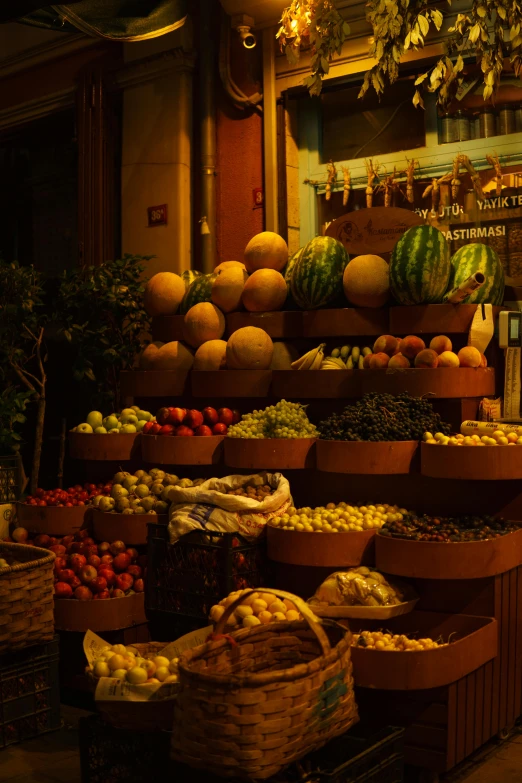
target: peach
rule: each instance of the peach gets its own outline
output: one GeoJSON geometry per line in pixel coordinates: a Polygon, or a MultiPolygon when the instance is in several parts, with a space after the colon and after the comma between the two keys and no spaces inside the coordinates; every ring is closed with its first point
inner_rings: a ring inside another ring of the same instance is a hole
{"type": "Polygon", "coordinates": [[[445,351],[439,355],[439,367],[460,367],[460,362],[459,357],[452,351],[445,351]]]}
{"type": "Polygon", "coordinates": [[[389,365],[390,358],[387,354],[383,352],[379,352],[371,355],[369,365],[370,369],[378,369],[385,368],[389,365]]]}
{"type": "Polygon", "coordinates": [[[398,353],[393,355],[390,359],[388,366],[390,368],[410,368],[410,362],[402,353],[398,353]]]}
{"type": "Polygon", "coordinates": [[[463,348],[459,351],[458,356],[460,362],[460,366],[464,367],[475,368],[480,367],[482,361],[481,357],[481,353],[474,346],[468,346],[463,348]]]}
{"type": "Polygon", "coordinates": [[[433,338],[430,343],[430,349],[434,351],[439,355],[445,352],[451,352],[453,347],[451,341],[446,335],[440,335],[433,338]]]}
{"type": "Polygon", "coordinates": [[[488,365],[487,359],[484,354],[481,353],[481,362],[480,367],[482,368],[486,368],[488,365]]]}
{"type": "Polygon", "coordinates": [[[432,349],[424,349],[417,354],[415,358],[415,367],[422,368],[435,368],[438,366],[439,360],[438,354],[432,349]]]}
{"type": "Polygon", "coordinates": [[[373,348],[373,354],[381,353],[385,353],[389,356],[392,356],[398,347],[399,341],[398,339],[390,335],[381,335],[375,342],[373,348]]]}
{"type": "Polygon", "coordinates": [[[403,355],[409,359],[413,359],[426,347],[424,341],[415,335],[408,335],[399,342],[399,350],[403,355]]]}
{"type": "Polygon", "coordinates": [[[373,356],[373,354],[368,354],[364,357],[363,364],[363,369],[369,369],[370,367],[370,363],[371,359],[373,356]]]}

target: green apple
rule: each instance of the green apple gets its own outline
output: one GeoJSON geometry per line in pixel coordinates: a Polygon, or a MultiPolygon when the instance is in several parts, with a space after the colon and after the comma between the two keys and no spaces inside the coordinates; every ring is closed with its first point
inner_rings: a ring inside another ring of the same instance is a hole
{"type": "Polygon", "coordinates": [[[130,423],[125,423],[121,428],[120,432],[123,434],[132,434],[137,432],[136,427],[134,424],[130,423]]]}
{"type": "Polygon", "coordinates": [[[157,501],[154,507],[156,511],[158,514],[162,514],[167,513],[168,509],[168,503],[167,503],[163,501],[157,501]]]}
{"type": "Polygon", "coordinates": [[[134,509],[134,514],[144,514],[146,513],[145,509],[141,506],[136,506],[134,509]]]}
{"type": "Polygon", "coordinates": [[[165,471],[162,470],[157,468],[154,468],[149,471],[149,475],[151,475],[153,479],[154,482],[162,482],[165,477],[165,471]]]}
{"type": "Polygon", "coordinates": [[[131,424],[135,426],[138,422],[137,416],[133,414],[131,415],[125,415],[120,418],[120,423],[121,421],[122,425],[131,424]]]}
{"type": "Polygon", "coordinates": [[[130,406],[132,410],[134,410],[136,412],[140,410],[139,406],[135,405],[131,406],[130,406]]]}
{"type": "Polygon", "coordinates": [[[128,498],[126,497],[119,497],[116,502],[116,510],[121,513],[122,512],[127,508],[130,507],[130,502],[128,498]]]}
{"type": "Polygon", "coordinates": [[[94,429],[94,433],[97,434],[107,434],[107,430],[106,428],[102,426],[99,426],[94,429]]]}
{"type": "Polygon", "coordinates": [[[130,473],[123,471],[118,471],[113,477],[113,483],[115,484],[119,484],[123,485],[124,480],[131,475],[130,473]]]}
{"type": "Polygon", "coordinates": [[[116,414],[111,414],[104,419],[103,420],[103,426],[108,430],[110,430],[118,427],[118,418],[116,414]]]}
{"type": "Polygon", "coordinates": [[[144,420],[139,420],[137,424],[135,425],[136,427],[136,431],[141,433],[144,427],[147,422],[144,420]]]}
{"type": "Polygon", "coordinates": [[[131,415],[135,415],[135,411],[134,408],[124,408],[119,415],[120,417],[121,418],[125,416],[131,415]]]}
{"type": "Polygon", "coordinates": [[[141,483],[134,487],[134,495],[139,498],[143,498],[147,497],[150,493],[148,485],[142,484],[141,483]]]}
{"type": "Polygon", "coordinates": [[[151,413],[150,412],[139,409],[138,409],[135,414],[137,417],[139,421],[151,421],[153,417],[151,413]]]}
{"type": "Polygon", "coordinates": [[[130,475],[126,475],[120,483],[126,489],[130,491],[134,485],[138,484],[138,479],[134,476],[130,475]]]}
{"type": "Polygon", "coordinates": [[[121,498],[126,498],[129,494],[127,489],[120,485],[113,485],[111,492],[111,497],[117,500],[121,498]]]}
{"type": "Polygon", "coordinates": [[[163,484],[166,486],[173,486],[177,485],[179,481],[179,477],[173,474],[166,474],[163,480],[163,484]]]}
{"type": "Polygon", "coordinates": [[[87,423],[81,423],[76,427],[76,431],[80,433],[87,434],[91,434],[93,433],[93,429],[91,425],[87,423]]]}
{"type": "Polygon", "coordinates": [[[113,510],[115,506],[115,500],[112,498],[104,496],[100,501],[98,508],[103,512],[109,512],[113,510]]]}
{"type": "Polygon", "coordinates": [[[147,511],[148,511],[152,510],[155,506],[156,500],[155,496],[151,495],[148,496],[141,499],[141,506],[147,511]]]}
{"type": "Polygon", "coordinates": [[[118,422],[117,428],[121,430],[121,429],[123,425],[120,419],[118,422]]]}
{"type": "Polygon", "coordinates": [[[119,428],[115,428],[108,430],[108,434],[119,434],[120,432],[119,428]]]}
{"type": "Polygon", "coordinates": [[[90,411],[85,421],[95,430],[98,427],[102,426],[103,420],[103,416],[101,412],[97,411],[90,411]]]}
{"type": "Polygon", "coordinates": [[[139,484],[142,485],[149,487],[154,483],[152,478],[153,477],[148,474],[143,475],[139,480],[139,484]]]}
{"type": "Polygon", "coordinates": [[[140,469],[140,470],[135,471],[134,476],[135,476],[139,479],[141,479],[143,476],[148,475],[146,471],[140,469]]]}
{"type": "Polygon", "coordinates": [[[155,495],[160,496],[163,491],[164,487],[162,483],[160,482],[155,482],[151,485],[150,490],[150,492],[155,495]]]}
{"type": "Polygon", "coordinates": [[[126,508],[120,513],[125,514],[133,514],[135,513],[133,509],[131,508],[126,508]]]}

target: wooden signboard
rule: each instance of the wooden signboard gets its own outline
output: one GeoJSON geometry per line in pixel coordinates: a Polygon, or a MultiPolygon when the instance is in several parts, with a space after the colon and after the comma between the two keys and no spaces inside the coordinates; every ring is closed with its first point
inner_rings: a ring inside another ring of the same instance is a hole
{"type": "Polygon", "coordinates": [[[421,216],[410,210],[392,207],[374,207],[369,209],[362,209],[351,212],[333,221],[326,230],[326,235],[333,237],[342,243],[350,255],[374,254],[379,255],[391,252],[398,240],[410,227],[423,224],[424,220],[421,216]]]}

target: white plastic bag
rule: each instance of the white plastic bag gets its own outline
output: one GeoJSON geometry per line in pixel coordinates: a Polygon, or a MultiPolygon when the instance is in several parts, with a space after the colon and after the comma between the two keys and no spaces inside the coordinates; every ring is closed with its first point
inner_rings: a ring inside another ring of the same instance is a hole
{"type": "Polygon", "coordinates": [[[195,487],[172,487],[170,493],[171,504],[169,512],[169,533],[171,543],[175,543],[182,536],[194,530],[209,530],[213,531],[239,533],[246,538],[257,538],[263,531],[268,520],[281,515],[292,505],[289,482],[282,474],[265,472],[248,476],[238,475],[210,479],[195,487]],[[261,502],[244,496],[225,494],[227,489],[236,489],[255,480],[262,484],[267,484],[275,491],[261,502]]]}

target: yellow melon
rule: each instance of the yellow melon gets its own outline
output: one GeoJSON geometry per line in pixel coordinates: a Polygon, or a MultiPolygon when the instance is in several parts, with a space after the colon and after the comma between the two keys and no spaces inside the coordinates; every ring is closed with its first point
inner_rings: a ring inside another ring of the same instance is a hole
{"type": "Polygon", "coordinates": [[[180,341],[172,341],[165,344],[159,349],[154,361],[152,369],[166,371],[187,371],[191,369],[194,359],[192,351],[180,341]]]}
{"type": "Polygon", "coordinates": [[[213,283],[211,294],[212,302],[218,306],[223,312],[227,313],[241,309],[241,299],[244,287],[248,277],[248,274],[245,269],[239,266],[232,266],[220,271],[213,283]]]}
{"type": "Polygon", "coordinates": [[[290,370],[292,362],[297,360],[300,355],[299,351],[292,345],[285,342],[279,341],[273,343],[273,355],[270,368],[274,370],[290,370]]]}
{"type": "Polygon", "coordinates": [[[247,245],[244,252],[245,265],[249,273],[252,273],[259,269],[265,268],[269,268],[281,271],[287,263],[289,254],[287,245],[284,239],[274,232],[266,231],[253,237],[247,245]]]}
{"type": "Polygon", "coordinates": [[[139,358],[139,368],[142,370],[149,370],[154,369],[155,362],[159,353],[159,350],[165,343],[157,341],[151,343],[144,349],[139,358]]]}
{"type": "Polygon", "coordinates": [[[184,317],[184,323],[183,328],[184,340],[189,343],[192,347],[197,348],[205,342],[209,340],[221,339],[225,330],[225,319],[223,314],[217,306],[210,302],[202,302],[196,304],[190,308],[184,317]]]}
{"type": "Polygon", "coordinates": [[[239,329],[232,334],[227,342],[226,359],[228,369],[268,369],[271,363],[273,354],[273,344],[271,339],[265,331],[257,327],[248,326],[239,329]]]}
{"type": "Polygon", "coordinates": [[[360,307],[378,308],[383,306],[388,300],[390,295],[389,276],[389,268],[387,262],[379,256],[369,254],[355,257],[349,262],[344,271],[343,280],[343,286],[346,297],[351,304],[360,307]]]}
{"type": "Polygon", "coordinates": [[[238,267],[242,269],[246,269],[244,263],[236,261],[224,261],[214,268],[214,274],[218,274],[222,271],[234,267],[238,267]]]}
{"type": "Polygon", "coordinates": [[[174,315],[177,311],[185,293],[185,284],[183,280],[179,275],[169,272],[160,272],[153,276],[147,283],[145,287],[144,298],[144,306],[147,313],[151,316],[174,315]]]}
{"type": "Polygon", "coordinates": [[[242,301],[245,308],[251,312],[264,312],[280,310],[283,306],[286,300],[287,294],[287,286],[284,277],[277,271],[273,269],[257,269],[248,279],[245,284],[242,296],[242,301]]]}
{"type": "Polygon", "coordinates": [[[193,368],[194,370],[203,371],[217,370],[224,369],[226,365],[226,349],[227,343],[223,340],[216,339],[210,340],[200,345],[195,354],[193,368]]]}

